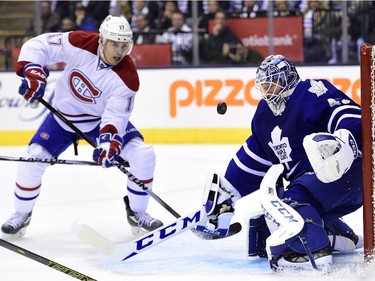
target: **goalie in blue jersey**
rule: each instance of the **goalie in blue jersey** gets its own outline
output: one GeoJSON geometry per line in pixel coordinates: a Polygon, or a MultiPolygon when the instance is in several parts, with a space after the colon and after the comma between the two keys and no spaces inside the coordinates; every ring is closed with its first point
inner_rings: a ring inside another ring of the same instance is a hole
{"type": "Polygon", "coordinates": [[[249,217],[248,256],[268,257],[271,268],[276,271],[287,269],[307,269],[330,270],[333,252],[354,252],[356,248],[364,246],[362,240],[341,218],[359,209],[362,203],[361,130],[361,107],[326,80],[301,80],[295,66],[282,55],[271,55],[264,60],[256,71],[256,84],[262,96],[252,121],[252,134],[241,147],[229,163],[224,175],[218,175],[219,181],[208,185],[209,219],[206,224],[207,229],[228,229],[236,200],[260,189],[261,211],[249,217]]]}

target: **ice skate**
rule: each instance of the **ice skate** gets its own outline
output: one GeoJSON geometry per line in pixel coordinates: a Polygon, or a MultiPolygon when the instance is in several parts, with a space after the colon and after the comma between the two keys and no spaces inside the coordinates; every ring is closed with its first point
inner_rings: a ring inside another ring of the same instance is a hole
{"type": "Polygon", "coordinates": [[[353,232],[342,233],[338,234],[333,234],[329,232],[328,232],[332,247],[334,251],[334,252],[345,253],[352,253],[357,249],[363,247],[363,237],[362,235],[358,235],[353,232]]]}
{"type": "Polygon", "coordinates": [[[128,196],[124,196],[124,200],[126,208],[127,218],[128,221],[131,226],[132,233],[136,235],[138,235],[147,232],[152,231],[164,225],[163,224],[160,220],[151,217],[148,213],[144,212],[136,212],[132,211],[129,204],[129,200],[128,196]]]}
{"type": "Polygon", "coordinates": [[[3,224],[1,229],[2,231],[5,235],[6,236],[10,238],[20,238],[24,236],[26,232],[26,229],[30,222],[32,213],[22,213],[16,212],[3,224]]]}
{"type": "MultiPolygon", "coordinates": [[[[279,272],[287,270],[293,271],[310,270],[314,270],[314,269],[308,255],[304,254],[292,253],[290,254],[286,254],[278,257],[274,257],[272,261],[271,260],[273,270],[279,272]]],[[[324,273],[328,273],[331,269],[332,263],[332,251],[328,249],[322,249],[312,254],[315,263],[318,270],[324,273]]]]}

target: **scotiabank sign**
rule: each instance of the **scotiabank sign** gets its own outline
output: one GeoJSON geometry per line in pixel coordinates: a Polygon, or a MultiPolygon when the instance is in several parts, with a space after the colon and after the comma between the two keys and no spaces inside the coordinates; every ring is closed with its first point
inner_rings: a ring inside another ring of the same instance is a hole
{"type": "MultiPolygon", "coordinates": [[[[273,18],[273,22],[274,32],[272,40],[275,54],[282,54],[290,60],[294,62],[303,62],[303,19],[299,16],[294,17],[277,17],[273,18]]],[[[269,55],[269,42],[270,42],[268,26],[268,18],[252,18],[250,19],[228,19],[227,22],[228,27],[240,38],[246,47],[258,51],[264,58],[269,55]]],[[[213,25],[213,19],[210,22],[210,31],[213,25]]]]}

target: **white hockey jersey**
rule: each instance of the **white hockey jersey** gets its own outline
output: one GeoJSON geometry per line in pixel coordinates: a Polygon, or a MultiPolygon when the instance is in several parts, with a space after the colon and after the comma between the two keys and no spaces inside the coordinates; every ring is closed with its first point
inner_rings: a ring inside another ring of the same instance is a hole
{"type": "MultiPolygon", "coordinates": [[[[120,135],[124,135],[133,108],[135,95],[139,87],[139,78],[135,65],[130,56],[125,56],[121,62],[115,66],[108,66],[99,59],[99,34],[85,31],[74,31],[65,33],[48,33],[40,35],[26,42],[22,47],[18,62],[17,74],[21,76],[24,65],[30,62],[44,65],[61,62],[66,64],[61,77],[56,83],[52,105],[63,115],[83,132],[92,131],[99,123],[101,128],[108,124],[114,125],[120,135]]],[[[73,132],[70,128],[56,117],[57,122],[66,130],[73,132]]]]}

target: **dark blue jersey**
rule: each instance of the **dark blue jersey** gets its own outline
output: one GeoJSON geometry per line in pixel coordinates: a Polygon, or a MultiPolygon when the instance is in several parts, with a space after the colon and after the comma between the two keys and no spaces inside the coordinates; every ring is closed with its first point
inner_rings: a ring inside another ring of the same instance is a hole
{"type": "Polygon", "coordinates": [[[286,103],[286,108],[281,115],[275,116],[268,106],[265,100],[261,100],[252,120],[252,134],[246,141],[229,163],[225,176],[239,192],[243,197],[259,189],[260,183],[265,173],[272,164],[282,163],[286,167],[283,175],[286,180],[291,181],[311,169],[310,164],[302,144],[305,136],[312,133],[323,132],[333,133],[337,130],[344,128],[349,130],[356,139],[360,151],[361,149],[361,115],[360,106],[326,80],[307,80],[300,81],[286,103]]]}

